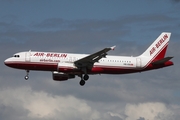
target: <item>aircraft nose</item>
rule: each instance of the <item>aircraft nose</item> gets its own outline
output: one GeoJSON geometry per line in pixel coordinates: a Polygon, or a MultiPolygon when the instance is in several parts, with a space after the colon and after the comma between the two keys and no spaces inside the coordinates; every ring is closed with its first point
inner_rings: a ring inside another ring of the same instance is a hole
{"type": "Polygon", "coordinates": [[[4,63],[6,66],[9,66],[9,62],[10,62],[9,58],[5,60],[4,63]]]}
{"type": "Polygon", "coordinates": [[[4,62],[5,65],[9,64],[8,63],[7,64],[8,60],[7,58],[4,62]]]}

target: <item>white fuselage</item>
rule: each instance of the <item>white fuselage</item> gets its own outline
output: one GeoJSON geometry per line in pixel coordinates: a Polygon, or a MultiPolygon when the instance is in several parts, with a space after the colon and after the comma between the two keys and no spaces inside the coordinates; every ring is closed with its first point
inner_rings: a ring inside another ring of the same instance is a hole
{"type": "Polygon", "coordinates": [[[105,48],[99,51],[92,54],[79,54],[65,53],[43,52],[31,51],[16,53],[13,57],[6,59],[4,63],[8,66],[13,68],[22,69],[27,71],[27,75],[25,77],[26,81],[28,78],[28,74],[30,70],[48,71],[52,71],[53,73],[53,79],[59,81],[67,80],[73,78],[77,76],[81,77],[80,85],[84,85],[86,80],[90,79],[89,78],[88,74],[123,74],[139,72],[156,69],[173,65],[173,64],[174,63],[169,60],[173,57],[165,57],[166,49],[167,51],[168,43],[171,35],[172,34],[167,32],[163,32],[149,47],[146,51],[139,56],[135,57],[119,56],[113,56],[107,55],[107,51],[114,50],[115,46],[109,48],[105,48]]]}
{"type": "MultiPolygon", "coordinates": [[[[81,54],[63,53],[46,52],[42,52],[31,51],[27,52],[21,52],[14,55],[14,57],[12,57],[6,60],[5,63],[14,64],[16,64],[15,68],[30,70],[34,70],[53,71],[58,71],[58,65],[58,64],[63,66],[66,67],[76,68],[73,63],[78,60],[87,56],[89,55],[87,54],[81,54]],[[48,66],[50,67],[37,67],[40,66],[44,66],[48,66]],[[55,64],[57,67],[53,67],[55,64]]],[[[149,59],[145,57],[136,57],[118,56],[111,56],[107,55],[106,57],[99,60],[99,62],[97,62],[94,64],[94,68],[100,68],[117,69],[123,69],[138,70],[143,69],[147,66],[148,66],[149,59]]],[[[120,74],[120,71],[113,71],[109,73],[111,74],[115,73],[120,74]]]]}

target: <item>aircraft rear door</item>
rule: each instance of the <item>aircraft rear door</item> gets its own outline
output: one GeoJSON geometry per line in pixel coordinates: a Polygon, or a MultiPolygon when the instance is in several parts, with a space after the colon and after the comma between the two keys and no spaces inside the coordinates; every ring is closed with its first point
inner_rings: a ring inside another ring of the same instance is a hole
{"type": "Polygon", "coordinates": [[[30,62],[31,58],[31,50],[28,51],[30,52],[26,52],[25,55],[25,61],[30,62]]]}
{"type": "Polygon", "coordinates": [[[141,64],[141,58],[136,58],[136,67],[138,68],[142,67],[141,64]]]}

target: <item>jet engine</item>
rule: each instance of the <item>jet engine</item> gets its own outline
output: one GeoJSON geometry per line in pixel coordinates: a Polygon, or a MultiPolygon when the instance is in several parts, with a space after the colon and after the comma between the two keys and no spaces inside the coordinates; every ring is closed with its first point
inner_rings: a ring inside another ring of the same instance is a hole
{"type": "Polygon", "coordinates": [[[53,80],[58,81],[65,81],[69,79],[75,78],[75,75],[62,73],[58,72],[53,72],[52,74],[53,80]]]}

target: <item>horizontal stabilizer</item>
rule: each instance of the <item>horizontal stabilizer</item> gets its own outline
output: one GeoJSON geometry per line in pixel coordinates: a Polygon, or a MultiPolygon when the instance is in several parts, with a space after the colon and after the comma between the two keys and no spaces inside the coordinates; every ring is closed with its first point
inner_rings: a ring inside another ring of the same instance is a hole
{"type": "Polygon", "coordinates": [[[166,57],[160,60],[158,60],[154,62],[151,63],[154,65],[158,65],[166,63],[168,61],[174,57],[166,57]]]}

